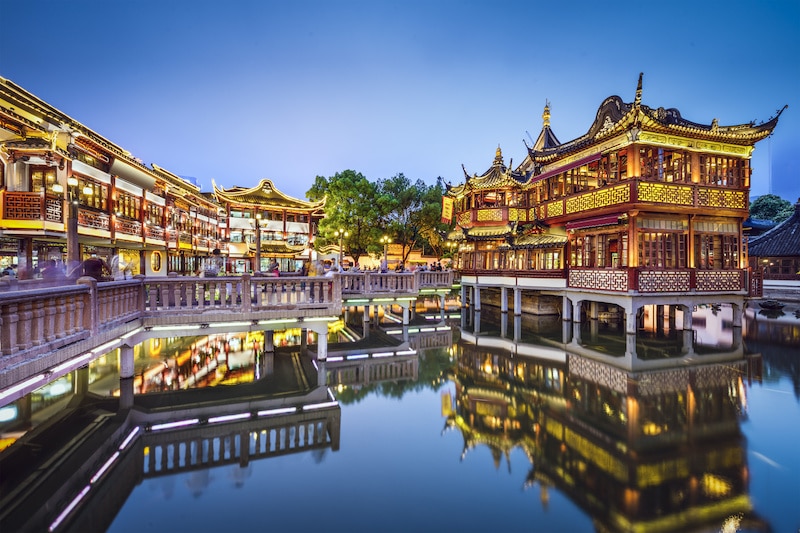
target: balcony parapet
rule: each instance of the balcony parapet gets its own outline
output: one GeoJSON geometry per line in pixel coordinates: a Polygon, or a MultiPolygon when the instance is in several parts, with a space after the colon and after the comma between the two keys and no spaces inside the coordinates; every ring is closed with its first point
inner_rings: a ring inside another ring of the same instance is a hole
{"type": "Polygon", "coordinates": [[[622,292],[654,293],[713,292],[742,293],[748,290],[746,271],[741,269],[729,270],[669,269],[634,268],[617,269],[599,268],[576,268],[569,268],[569,287],[574,288],[622,292]]]}

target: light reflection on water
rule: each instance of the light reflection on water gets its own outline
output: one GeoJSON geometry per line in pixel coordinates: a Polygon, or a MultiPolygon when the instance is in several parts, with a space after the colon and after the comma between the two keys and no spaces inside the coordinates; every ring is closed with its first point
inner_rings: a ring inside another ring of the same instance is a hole
{"type": "MultiPolygon", "coordinates": [[[[416,379],[376,379],[365,373],[361,383],[335,388],[341,406],[341,442],[338,450],[320,449],[141,479],[134,485],[110,527],[110,531],[261,529],[355,531],[530,530],[558,531],[631,530],[739,527],[738,531],[795,531],[800,525],[800,512],[792,498],[800,492],[800,465],[794,445],[800,437],[800,322],[791,312],[775,319],[747,310],[742,338],[747,356],[716,365],[697,364],[676,369],[631,373],[599,361],[565,354],[563,361],[542,360],[463,342],[456,327],[452,345],[420,350],[416,379]]],[[[243,334],[208,337],[153,339],[137,350],[135,392],[147,394],[249,383],[257,376],[253,342],[263,348],[264,336],[243,334]]],[[[117,357],[110,355],[92,363],[85,378],[74,373],[16,403],[17,412],[30,412],[30,427],[10,429],[14,421],[0,421],[5,436],[20,437],[64,408],[79,379],[88,379],[88,391],[103,396],[118,394],[117,357]]],[[[727,352],[735,345],[731,309],[725,306],[695,311],[693,345],[711,352],[727,352]]],[[[564,331],[559,318],[524,316],[520,344],[559,344],[564,331]]],[[[612,321],[581,333],[585,345],[606,346],[606,353],[619,348],[624,329],[612,321]]],[[[647,315],[640,342],[679,346],[683,340],[668,328],[650,327],[652,316],[647,315]]],[[[499,337],[499,317],[484,311],[482,337],[499,337]]],[[[299,331],[277,334],[275,344],[286,352],[299,344],[299,331]]],[[[123,488],[126,474],[114,472],[123,488]]]]}

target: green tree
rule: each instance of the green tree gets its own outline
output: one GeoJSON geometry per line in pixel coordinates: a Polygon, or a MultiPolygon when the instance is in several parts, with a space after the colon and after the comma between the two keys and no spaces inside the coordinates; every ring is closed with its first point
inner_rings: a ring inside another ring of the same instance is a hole
{"type": "Polygon", "coordinates": [[[769,220],[778,223],[790,217],[794,211],[792,204],[788,201],[783,199],[776,195],[772,194],[769,194],[760,196],[751,203],[749,212],[751,217],[756,219],[769,220]]]}
{"type": "Polygon", "coordinates": [[[379,204],[383,211],[384,225],[395,243],[400,244],[402,248],[401,257],[405,261],[412,250],[426,244],[440,252],[442,239],[441,208],[442,189],[439,183],[433,186],[428,186],[420,179],[413,183],[401,173],[393,177],[378,182],[379,204]]]}
{"type": "Polygon", "coordinates": [[[380,223],[381,210],[378,201],[377,186],[360,173],[350,170],[346,170],[331,177],[316,176],[314,185],[306,192],[306,197],[313,202],[326,198],[325,209],[326,216],[319,224],[319,238],[316,245],[339,244],[339,237],[336,230],[348,232],[348,236],[342,239],[344,252],[358,262],[360,257],[377,248],[381,232],[380,223]]]}

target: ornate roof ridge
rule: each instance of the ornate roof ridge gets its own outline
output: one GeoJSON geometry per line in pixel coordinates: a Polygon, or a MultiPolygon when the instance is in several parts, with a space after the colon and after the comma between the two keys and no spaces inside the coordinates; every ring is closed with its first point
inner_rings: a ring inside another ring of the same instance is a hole
{"type": "Polygon", "coordinates": [[[279,199],[290,204],[295,204],[296,207],[306,209],[317,209],[323,207],[326,202],[326,198],[315,202],[306,201],[287,195],[279,190],[270,179],[265,178],[260,180],[259,184],[250,188],[235,186],[228,189],[219,188],[212,178],[212,185],[214,193],[218,198],[222,198],[236,202],[240,201],[244,203],[255,203],[247,199],[240,199],[240,197],[251,196],[262,197],[266,200],[273,199],[279,199]]]}

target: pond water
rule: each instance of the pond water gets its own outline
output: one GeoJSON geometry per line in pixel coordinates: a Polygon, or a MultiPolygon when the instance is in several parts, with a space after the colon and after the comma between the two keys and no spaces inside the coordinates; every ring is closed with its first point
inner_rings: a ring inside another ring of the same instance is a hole
{"type": "MultiPolygon", "coordinates": [[[[342,331],[323,371],[338,404],[340,425],[334,442],[304,450],[301,446],[263,457],[257,454],[208,468],[190,467],[142,474],[142,459],[134,458],[114,466],[101,490],[106,517],[95,521],[110,531],[572,531],[799,531],[800,523],[800,322],[788,307],[785,316],[769,317],[747,310],[739,350],[727,308],[696,309],[692,340],[696,354],[677,365],[632,372],[614,364],[613,355],[624,344],[612,323],[581,333],[581,342],[602,355],[596,359],[564,350],[561,323],[550,318],[522,317],[523,337],[514,343],[499,314],[484,313],[480,335],[456,321],[411,329],[408,342],[421,348],[411,357],[402,339],[374,331],[368,344],[349,344],[342,331]],[[371,369],[346,358],[379,352],[387,364],[371,369]]],[[[135,394],[150,397],[153,411],[174,408],[160,399],[192,394],[191,402],[201,406],[209,390],[246,391],[247,401],[258,402],[249,388],[272,379],[268,394],[292,396],[294,388],[314,388],[313,368],[300,350],[300,330],[275,333],[276,355],[265,366],[258,355],[265,344],[262,334],[231,334],[206,337],[152,339],[136,349],[135,394]]],[[[8,419],[0,422],[7,447],[0,456],[14,450],[13,441],[53,426],[66,409],[76,409],[76,381],[86,380],[90,397],[101,398],[120,394],[114,355],[109,353],[85,370],[53,383],[0,412],[29,412],[26,429],[8,419]]],[[[642,332],[637,347],[680,346],[685,337],[655,328],[642,332]]],[[[234,448],[258,445],[246,433],[234,448]]],[[[10,477],[24,477],[24,465],[18,462],[10,477]]],[[[69,531],[72,517],[54,528],[69,531]]],[[[3,498],[11,498],[13,490],[5,485],[3,498]]],[[[140,448],[146,459],[156,448],[140,448]]],[[[99,512],[78,506],[74,513],[99,512]]],[[[98,418],[85,417],[87,426],[98,418]]]]}

